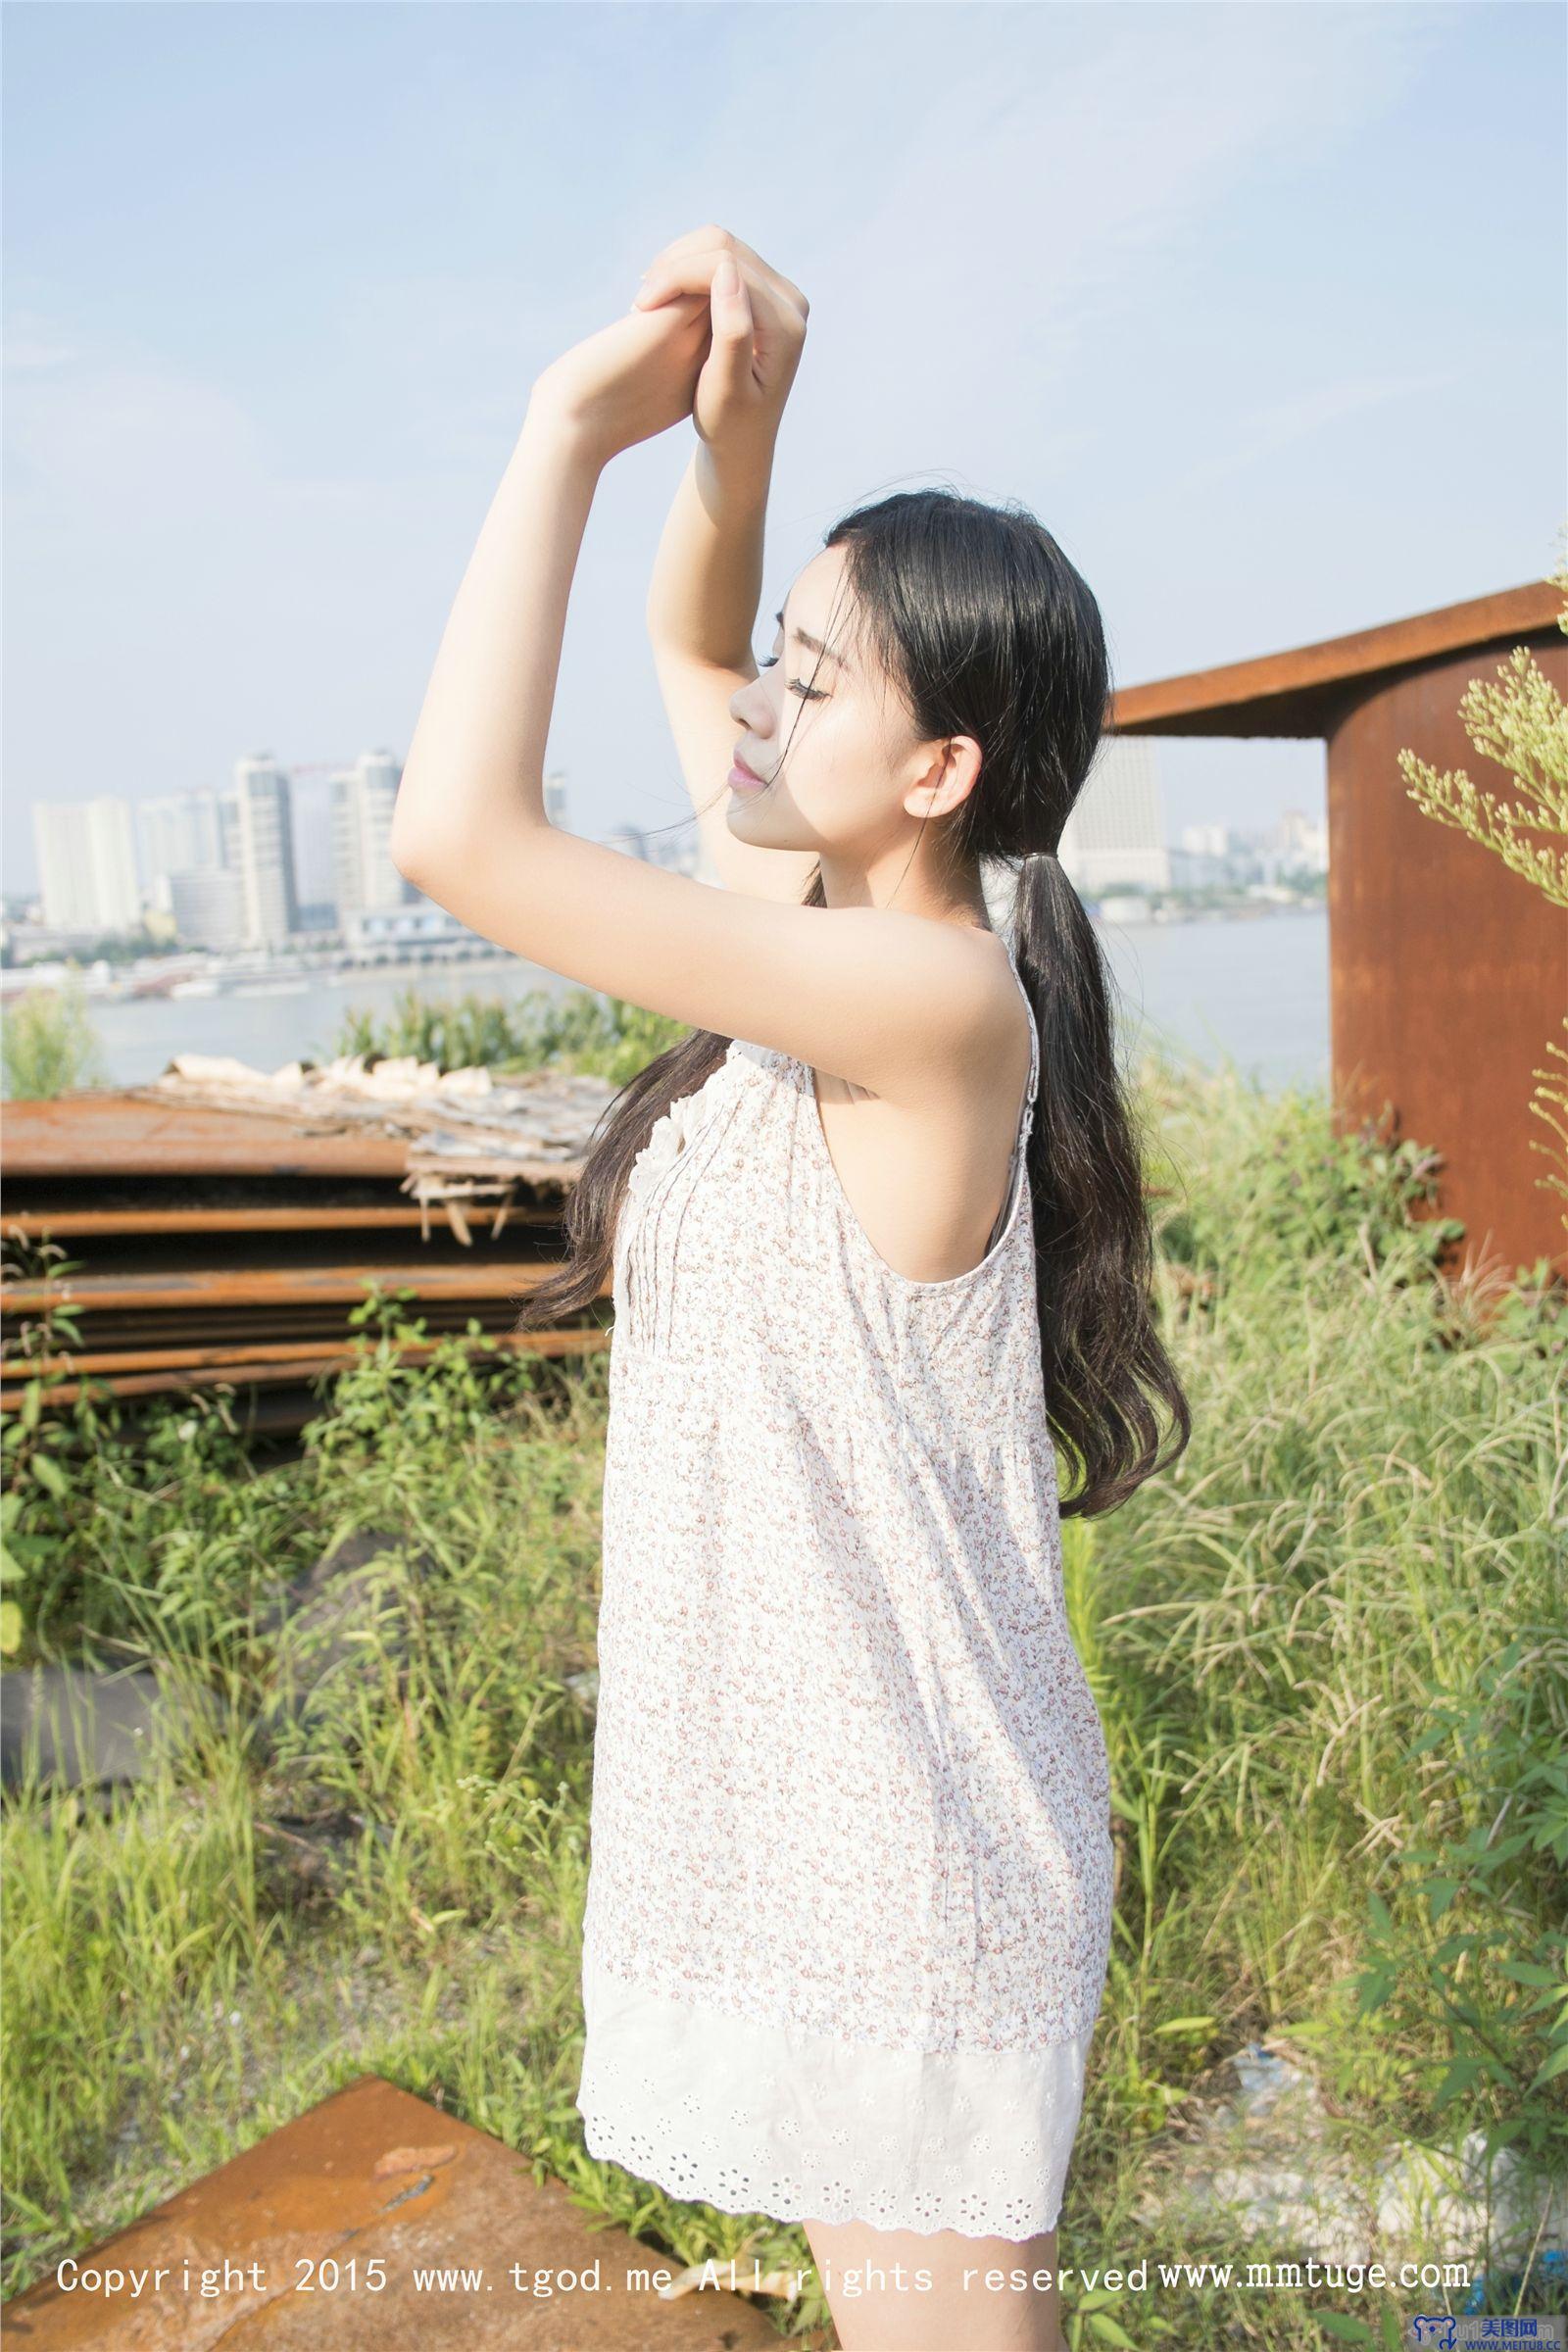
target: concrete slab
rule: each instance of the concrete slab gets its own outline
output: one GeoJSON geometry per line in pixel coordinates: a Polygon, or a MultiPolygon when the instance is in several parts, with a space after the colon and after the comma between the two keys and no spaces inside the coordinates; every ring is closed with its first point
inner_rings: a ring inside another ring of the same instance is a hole
{"type": "Polygon", "coordinates": [[[0,1674],[0,1781],[9,1788],[30,1777],[74,1787],[136,1781],[147,1776],[155,1759],[175,1750],[189,1722],[189,1703],[151,1668],[92,1669],[71,1664],[35,1664],[0,1674]]]}
{"type": "Polygon", "coordinates": [[[402,2346],[510,2352],[751,2352],[781,2340],[765,2308],[724,2288],[703,2288],[665,2302],[656,2290],[681,2268],[618,2230],[595,2228],[558,2180],[536,2187],[527,2161],[500,2141],[371,2075],[350,2084],[5,2305],[4,2339],[19,2352],[396,2352],[402,2346]]]}

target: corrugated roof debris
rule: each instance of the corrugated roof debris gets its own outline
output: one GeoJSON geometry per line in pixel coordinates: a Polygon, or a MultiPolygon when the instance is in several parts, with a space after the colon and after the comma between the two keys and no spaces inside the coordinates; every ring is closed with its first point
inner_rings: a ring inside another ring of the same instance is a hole
{"type": "Polygon", "coordinates": [[[482,1065],[446,1072],[415,1057],[340,1056],[318,1066],[293,1061],[268,1074],[231,1057],[179,1054],[158,1079],[130,1093],[209,1107],[281,1112],[309,1123],[359,1124],[409,1136],[431,1160],[476,1159],[513,1165],[537,1162],[556,1168],[578,1167],[591,1132],[617,1091],[601,1078],[546,1068],[499,1080],[482,1065]]]}

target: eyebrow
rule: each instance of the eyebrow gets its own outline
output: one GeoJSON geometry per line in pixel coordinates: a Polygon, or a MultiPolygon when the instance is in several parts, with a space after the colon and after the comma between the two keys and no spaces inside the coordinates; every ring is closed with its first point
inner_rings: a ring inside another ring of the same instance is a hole
{"type": "MultiPolygon", "coordinates": [[[[851,665],[822,641],[797,625],[791,633],[798,642],[830,661],[843,669],[848,670],[851,665]]],[[[781,629],[784,625],[784,611],[781,607],[775,617],[781,629]]]]}

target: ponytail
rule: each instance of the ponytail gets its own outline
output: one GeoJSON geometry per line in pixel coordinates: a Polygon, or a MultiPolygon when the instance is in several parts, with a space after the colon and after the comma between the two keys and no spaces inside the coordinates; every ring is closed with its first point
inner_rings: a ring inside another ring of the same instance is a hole
{"type": "Polygon", "coordinates": [[[1039,1097],[1027,1152],[1037,1253],[1037,1279],[1047,1407],[1052,1432],[1080,1482],[1060,1507],[1062,1516],[1099,1516],[1125,1500],[1139,1484],[1179,1457],[1192,1436],[1189,1405],[1156,1327],[1152,1293],[1153,1250],[1139,1147],[1116,1068],[1111,1008],[1113,983],[1099,937],[1069,877],[1054,853],[1026,857],[1018,866],[1012,939],[1019,974],[1034,1005],[1041,1043],[1039,1097]],[[1165,1405],[1173,1424],[1173,1444],[1161,1456],[1156,1403],[1165,1405]]]}

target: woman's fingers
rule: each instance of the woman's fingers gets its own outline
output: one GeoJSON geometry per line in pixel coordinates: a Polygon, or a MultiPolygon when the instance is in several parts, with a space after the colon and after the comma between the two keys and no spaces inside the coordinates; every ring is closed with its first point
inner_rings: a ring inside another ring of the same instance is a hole
{"type": "Polygon", "coordinates": [[[629,307],[629,312],[647,315],[668,308],[672,315],[684,309],[693,318],[701,311],[707,311],[710,306],[709,288],[705,287],[689,293],[667,292],[657,303],[644,300],[644,289],[639,289],[638,295],[629,307]]]}
{"type": "Polygon", "coordinates": [[[710,252],[715,260],[721,252],[726,251],[760,269],[765,268],[754,250],[717,224],[710,223],[671,241],[657,253],[645,275],[651,276],[671,265],[683,263],[700,253],[710,252]]]}
{"type": "Polygon", "coordinates": [[[660,258],[645,275],[637,300],[640,308],[667,299],[672,292],[708,291],[719,260],[727,253],[734,259],[749,287],[765,291],[781,309],[792,310],[803,321],[808,315],[809,304],[801,290],[755,256],[750,249],[732,242],[660,258]]]}
{"type": "Polygon", "coordinates": [[[759,289],[770,293],[781,308],[792,310],[803,322],[808,315],[808,303],[801,290],[766,264],[749,245],[715,224],[706,224],[662,248],[649,268],[634,307],[649,308],[676,293],[709,292],[718,261],[726,251],[736,260],[755,302],[759,289]]]}
{"type": "Polygon", "coordinates": [[[749,287],[760,289],[761,281],[758,271],[728,246],[710,248],[666,259],[655,265],[647,273],[636,298],[636,307],[647,309],[680,295],[709,294],[717,265],[727,254],[732,258],[749,287]]]}
{"type": "MultiPolygon", "coordinates": [[[[711,251],[670,264],[649,278],[639,292],[632,307],[644,311],[655,310],[667,301],[693,296],[710,297],[713,276],[723,252],[711,251]]],[[[774,320],[782,328],[804,328],[807,316],[806,300],[786,285],[782,291],[770,272],[760,272],[737,257],[733,257],[755,311],[761,318],[774,320]]]]}

